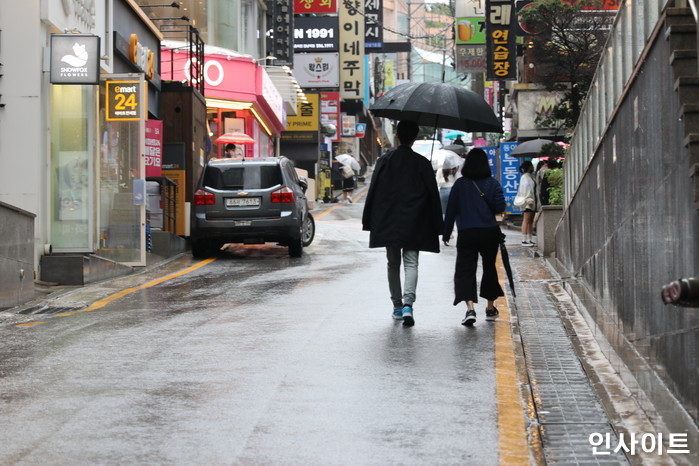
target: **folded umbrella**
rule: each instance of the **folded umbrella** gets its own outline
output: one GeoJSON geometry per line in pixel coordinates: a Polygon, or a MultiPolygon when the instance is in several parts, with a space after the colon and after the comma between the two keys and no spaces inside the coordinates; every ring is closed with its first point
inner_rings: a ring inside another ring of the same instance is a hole
{"type": "Polygon", "coordinates": [[[513,274],[509,258],[509,255],[505,243],[505,235],[501,232],[501,239],[499,244],[501,259],[503,263],[513,297],[516,297],[513,274]]]}

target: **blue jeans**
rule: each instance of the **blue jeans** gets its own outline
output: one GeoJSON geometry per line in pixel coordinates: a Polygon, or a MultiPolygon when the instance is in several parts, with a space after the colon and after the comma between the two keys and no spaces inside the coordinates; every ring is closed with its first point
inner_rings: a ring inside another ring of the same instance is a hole
{"type": "Polygon", "coordinates": [[[418,277],[418,263],[419,251],[407,250],[397,247],[386,247],[388,265],[387,269],[388,273],[388,277],[389,289],[394,308],[400,308],[406,305],[412,306],[416,298],[416,289],[418,277]],[[400,272],[401,260],[402,258],[405,275],[404,286],[401,286],[401,276],[400,272]]]}
{"type": "Polygon", "coordinates": [[[448,201],[452,187],[444,187],[439,189],[439,192],[443,216],[445,215],[448,201]]]}

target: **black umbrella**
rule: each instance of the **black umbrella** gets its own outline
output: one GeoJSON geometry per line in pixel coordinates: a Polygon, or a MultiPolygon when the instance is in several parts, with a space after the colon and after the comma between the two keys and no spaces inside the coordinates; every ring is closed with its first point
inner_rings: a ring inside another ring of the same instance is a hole
{"type": "Polygon", "coordinates": [[[532,157],[538,154],[541,150],[544,145],[549,144],[555,142],[551,140],[538,138],[538,139],[531,140],[520,143],[518,145],[509,155],[513,157],[532,157]]]}
{"type": "Polygon", "coordinates": [[[502,125],[493,111],[483,98],[473,91],[446,83],[434,82],[403,83],[388,91],[371,106],[370,110],[374,116],[398,120],[406,120],[413,121],[423,126],[446,128],[471,132],[490,132],[503,133],[502,125]]]}
{"type": "Polygon", "coordinates": [[[446,146],[442,147],[442,149],[450,150],[450,151],[454,152],[459,155],[464,155],[466,152],[466,147],[458,144],[451,144],[446,146]]]}
{"type": "Polygon", "coordinates": [[[500,247],[501,259],[503,263],[513,297],[516,297],[513,274],[509,259],[509,255],[506,247],[505,242],[506,235],[500,231],[501,236],[499,246],[500,247]]]}

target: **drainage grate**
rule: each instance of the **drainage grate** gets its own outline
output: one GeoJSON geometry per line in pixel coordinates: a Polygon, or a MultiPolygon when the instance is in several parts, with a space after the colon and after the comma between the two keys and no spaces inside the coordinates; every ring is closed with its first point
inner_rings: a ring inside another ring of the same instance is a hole
{"type": "Polygon", "coordinates": [[[548,291],[546,281],[519,282],[516,303],[518,323],[525,357],[525,361],[540,428],[544,454],[547,463],[569,464],[616,465],[629,464],[622,452],[608,455],[595,455],[588,437],[593,433],[610,434],[612,440],[617,438],[610,425],[608,417],[594,392],[571,343],[570,337],[561,320],[554,299],[548,291]]]}

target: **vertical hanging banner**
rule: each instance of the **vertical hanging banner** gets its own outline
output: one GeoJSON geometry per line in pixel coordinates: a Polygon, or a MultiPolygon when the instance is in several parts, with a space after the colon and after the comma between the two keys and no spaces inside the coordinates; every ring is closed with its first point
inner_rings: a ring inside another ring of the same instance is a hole
{"type": "Polygon", "coordinates": [[[294,40],[294,13],[292,0],[267,0],[268,27],[270,28],[267,32],[267,52],[277,58],[272,62],[276,66],[293,66],[294,40]]]}
{"type": "Polygon", "coordinates": [[[365,47],[369,53],[370,49],[380,49],[383,45],[383,11],[382,0],[364,0],[365,34],[365,47]]]}
{"type": "Polygon", "coordinates": [[[362,99],[364,95],[364,55],[365,19],[358,11],[363,5],[362,0],[340,0],[339,14],[340,22],[340,91],[342,99],[362,99]]]}
{"type": "Polygon", "coordinates": [[[492,80],[516,80],[516,32],[514,27],[516,20],[514,4],[514,0],[486,0],[486,39],[487,63],[486,78],[492,80]]]}

